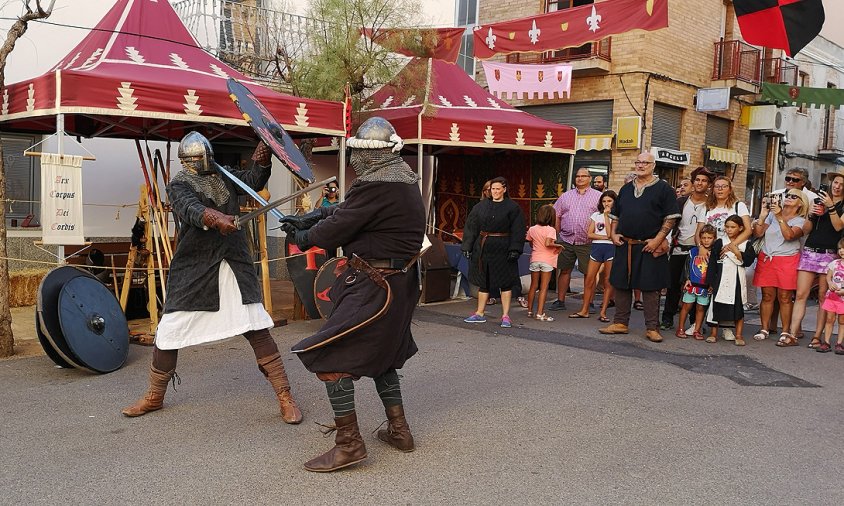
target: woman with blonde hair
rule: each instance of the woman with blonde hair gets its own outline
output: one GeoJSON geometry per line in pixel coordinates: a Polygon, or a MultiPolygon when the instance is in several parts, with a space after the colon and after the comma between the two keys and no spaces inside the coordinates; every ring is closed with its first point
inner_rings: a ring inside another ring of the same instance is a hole
{"type": "Polygon", "coordinates": [[[761,329],[753,338],[761,341],[768,337],[775,297],[779,303],[783,331],[776,345],[782,347],[798,345],[797,339],[790,331],[793,306],[792,298],[797,287],[797,275],[801,246],[801,238],[812,231],[812,223],[806,219],[809,208],[808,199],[800,189],[790,189],[785,193],[765,197],[758,221],[754,221],[752,226],[754,237],[765,237],[764,245],[759,253],[753,284],[762,289],[763,300],[760,309],[761,329]]]}

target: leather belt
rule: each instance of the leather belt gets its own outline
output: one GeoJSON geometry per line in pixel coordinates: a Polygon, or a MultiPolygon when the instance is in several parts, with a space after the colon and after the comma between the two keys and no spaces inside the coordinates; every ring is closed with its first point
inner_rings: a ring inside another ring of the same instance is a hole
{"type": "MultiPolygon", "coordinates": [[[[632,249],[631,245],[643,244],[647,241],[633,239],[622,236],[622,240],[628,243],[627,261],[628,281],[628,285],[630,285],[632,280],[632,249]]],[[[633,287],[628,286],[629,289],[633,287]]]]}
{"type": "Polygon", "coordinates": [[[409,261],[407,259],[391,258],[389,259],[365,259],[366,263],[370,266],[377,269],[388,269],[399,270],[403,269],[408,265],[409,261]]]}
{"type": "Polygon", "coordinates": [[[816,253],[823,254],[833,254],[837,253],[837,250],[833,249],[816,248],[808,247],[804,246],[803,248],[804,250],[816,253]]]}
{"type": "Polygon", "coordinates": [[[481,231],[479,234],[480,238],[480,249],[478,261],[478,265],[482,267],[482,262],[483,250],[487,237],[509,237],[510,235],[509,233],[481,231]]]}

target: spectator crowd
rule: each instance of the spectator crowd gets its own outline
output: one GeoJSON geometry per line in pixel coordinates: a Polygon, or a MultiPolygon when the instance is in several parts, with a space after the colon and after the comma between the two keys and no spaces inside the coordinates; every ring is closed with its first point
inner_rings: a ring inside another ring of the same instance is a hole
{"type": "Polygon", "coordinates": [[[510,301],[520,295],[517,263],[525,240],[531,245],[530,269],[531,281],[526,297],[517,297],[527,317],[550,323],[556,319],[548,313],[566,311],[572,273],[576,267],[585,279],[582,299],[568,318],[588,319],[596,312],[602,334],[629,334],[631,309],[644,311],[644,337],[653,342],[663,342],[663,330],[678,338],[714,343],[723,340],[742,347],[749,343],[744,331],[745,313],[759,311],[760,328],[751,338],[759,343],[771,339],[779,347],[796,347],[804,336],[802,325],[810,298],[818,300],[816,324],[808,343],[810,349],[844,355],[844,200],[844,174],[829,173],[817,190],[813,190],[807,170],[795,167],[786,172],[785,187],[764,195],[758,216],[752,216],[746,204],[737,197],[730,178],[698,166],[674,188],[656,175],[653,154],[645,152],[638,155],[631,173],[617,192],[607,187],[605,175],[593,178],[586,167],[575,171],[573,188],[563,193],[554,204],[538,207],[533,226],[526,231],[520,208],[509,201],[506,179],[493,178],[492,196],[473,208],[467,220],[462,249],[470,264],[470,281],[481,288],[476,312],[465,319],[467,323],[484,323],[491,292],[499,294],[503,305],[500,326],[511,327],[510,301]],[[551,279],[556,280],[556,300],[547,301],[551,279]],[[833,341],[836,320],[840,325],[833,341]]]}

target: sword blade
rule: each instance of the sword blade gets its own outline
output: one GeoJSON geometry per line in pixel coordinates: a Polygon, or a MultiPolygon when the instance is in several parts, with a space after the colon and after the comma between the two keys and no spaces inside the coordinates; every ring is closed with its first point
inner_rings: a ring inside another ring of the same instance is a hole
{"type": "Polygon", "coordinates": [[[245,223],[261,215],[276,209],[278,206],[295,199],[301,195],[322,187],[336,180],[335,175],[322,181],[313,184],[299,190],[289,195],[266,204],[261,207],[243,215],[237,217],[235,223],[238,229],[245,223]]]}
{"type": "MultiPolygon", "coordinates": [[[[265,199],[258,194],[258,192],[253,189],[221,165],[217,164],[217,167],[220,171],[223,174],[244,191],[262,205],[267,205],[268,203],[265,199]]],[[[285,216],[276,209],[269,211],[280,220],[285,216]]]]}

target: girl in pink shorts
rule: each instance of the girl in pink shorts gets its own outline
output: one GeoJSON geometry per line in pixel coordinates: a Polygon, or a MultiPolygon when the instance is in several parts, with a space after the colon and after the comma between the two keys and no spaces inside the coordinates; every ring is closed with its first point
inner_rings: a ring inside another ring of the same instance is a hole
{"type": "Polygon", "coordinates": [[[526,240],[531,243],[532,249],[529,267],[531,274],[531,284],[528,293],[528,317],[534,317],[542,321],[553,321],[553,318],[546,315],[544,309],[549,284],[561,247],[555,244],[557,235],[553,225],[557,216],[552,205],[543,205],[538,209],[536,217],[536,224],[528,229],[526,240]],[[539,296],[537,303],[537,311],[533,314],[533,301],[538,288],[539,296]]]}
{"type": "Polygon", "coordinates": [[[835,354],[844,355],[844,333],[841,326],[844,325],[844,238],[838,242],[837,251],[839,258],[830,262],[827,267],[827,281],[829,289],[821,308],[827,312],[824,335],[824,340],[816,350],[823,353],[831,351],[831,337],[836,319],[838,320],[839,328],[835,350],[835,354]]]}

